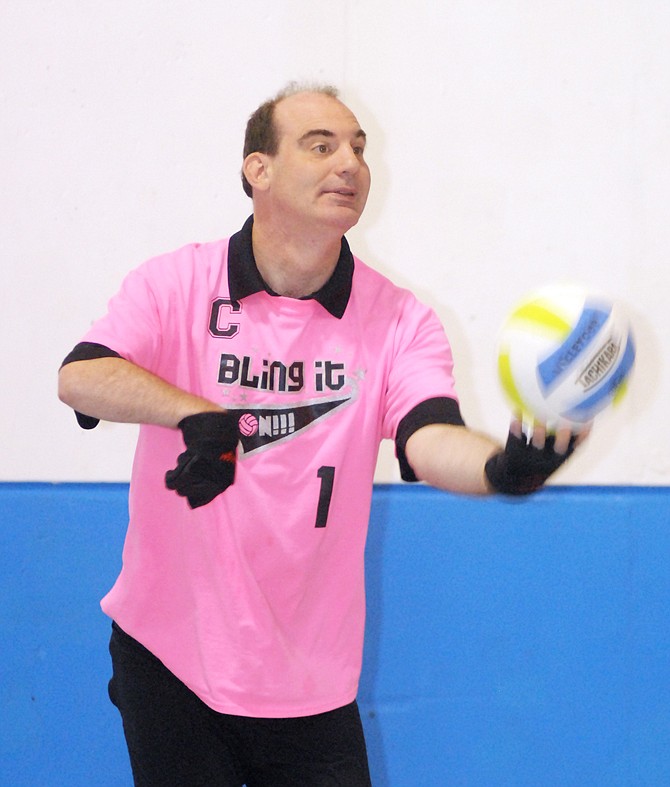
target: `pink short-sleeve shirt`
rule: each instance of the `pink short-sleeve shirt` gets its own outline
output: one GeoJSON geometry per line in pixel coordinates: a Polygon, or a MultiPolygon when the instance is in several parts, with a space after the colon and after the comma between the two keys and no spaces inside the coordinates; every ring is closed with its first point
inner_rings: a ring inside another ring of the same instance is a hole
{"type": "Polygon", "coordinates": [[[184,448],[180,431],[143,424],[140,429],[130,488],[130,517],[119,578],[101,603],[104,611],[155,655],[211,708],[224,713],[264,717],[289,717],[316,714],[347,704],[356,697],[361,665],[365,616],[364,550],[379,441],[395,438],[399,423],[421,403],[433,398],[450,400],[457,411],[450,347],[435,313],[351,254],[344,239],[337,270],[324,290],[307,300],[277,296],[264,289],[252,258],[250,219],[240,233],[220,242],[192,245],[148,261],[128,276],[104,315],[82,340],[103,345],[179,387],[218,403],[239,415],[240,449],[235,484],[207,505],[194,510],[164,484],[164,477],[184,448]]]}

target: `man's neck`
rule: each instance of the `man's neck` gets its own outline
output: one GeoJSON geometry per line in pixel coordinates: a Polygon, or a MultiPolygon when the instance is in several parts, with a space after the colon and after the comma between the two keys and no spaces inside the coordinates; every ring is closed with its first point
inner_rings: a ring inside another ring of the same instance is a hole
{"type": "Polygon", "coordinates": [[[263,279],[273,292],[289,297],[296,298],[308,296],[319,290],[331,277],[339,259],[341,247],[341,237],[335,233],[326,234],[321,231],[317,234],[288,232],[269,226],[264,222],[255,219],[252,234],[253,252],[258,269],[263,279]]]}

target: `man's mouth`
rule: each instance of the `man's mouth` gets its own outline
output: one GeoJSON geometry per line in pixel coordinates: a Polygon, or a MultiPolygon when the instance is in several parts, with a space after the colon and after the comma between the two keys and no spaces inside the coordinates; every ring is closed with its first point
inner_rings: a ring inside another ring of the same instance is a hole
{"type": "Polygon", "coordinates": [[[339,188],[337,189],[329,189],[324,193],[334,194],[339,196],[348,197],[352,198],[355,197],[357,192],[353,189],[349,188],[339,188]]]}

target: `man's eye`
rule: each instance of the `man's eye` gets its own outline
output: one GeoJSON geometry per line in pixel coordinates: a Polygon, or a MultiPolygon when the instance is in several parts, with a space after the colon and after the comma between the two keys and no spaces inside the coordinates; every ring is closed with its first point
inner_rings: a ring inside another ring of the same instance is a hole
{"type": "Polygon", "coordinates": [[[329,148],[326,144],[321,143],[315,146],[314,151],[320,153],[327,153],[329,148]]]}
{"type": "Polygon", "coordinates": [[[353,149],[354,154],[357,156],[362,156],[364,153],[364,148],[361,146],[355,146],[353,149]]]}

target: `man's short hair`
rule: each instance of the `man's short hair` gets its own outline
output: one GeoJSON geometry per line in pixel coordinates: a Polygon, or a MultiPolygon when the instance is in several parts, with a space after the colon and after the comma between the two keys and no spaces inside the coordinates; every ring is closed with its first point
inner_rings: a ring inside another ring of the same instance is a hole
{"type": "MultiPolygon", "coordinates": [[[[334,98],[338,98],[340,92],[336,88],[330,85],[291,82],[272,98],[266,101],[257,108],[249,118],[246,128],[243,153],[243,160],[251,153],[258,152],[275,156],[278,150],[279,140],[274,121],[274,112],[278,103],[288,97],[300,93],[319,93],[334,98]]],[[[242,171],[242,185],[247,196],[252,197],[252,188],[242,171]]]]}

